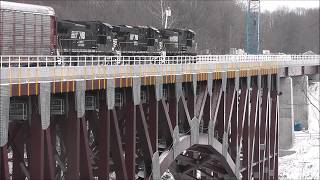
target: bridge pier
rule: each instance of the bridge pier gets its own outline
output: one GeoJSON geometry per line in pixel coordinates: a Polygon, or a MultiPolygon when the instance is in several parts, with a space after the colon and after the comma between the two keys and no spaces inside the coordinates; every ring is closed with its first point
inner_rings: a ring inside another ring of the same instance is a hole
{"type": "Polygon", "coordinates": [[[292,78],[290,77],[280,78],[280,92],[281,94],[279,98],[280,103],[279,116],[279,127],[280,129],[279,134],[280,132],[279,139],[279,143],[280,149],[289,149],[293,147],[294,133],[293,134],[294,128],[294,119],[293,96],[293,89],[292,78]]]}
{"type": "Polygon", "coordinates": [[[308,88],[309,84],[308,81],[308,77],[307,75],[304,75],[300,76],[296,76],[292,77],[293,89],[293,102],[294,116],[294,120],[295,124],[301,124],[301,128],[307,130],[308,130],[308,123],[309,111],[308,107],[309,103],[308,98],[308,88]]]}

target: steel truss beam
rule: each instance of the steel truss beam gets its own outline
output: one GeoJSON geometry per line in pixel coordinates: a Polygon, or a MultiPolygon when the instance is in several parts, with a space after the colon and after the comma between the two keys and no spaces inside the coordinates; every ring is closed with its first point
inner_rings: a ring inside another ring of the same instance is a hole
{"type": "MultiPolygon", "coordinates": [[[[259,84],[259,77],[250,77],[235,79],[229,78],[225,72],[223,80],[216,79],[210,82],[199,75],[199,81],[183,82],[181,95],[178,86],[172,83],[163,85],[169,95],[161,98],[157,95],[158,86],[142,86],[141,91],[147,95],[146,101],[137,101],[137,91],[128,87],[113,90],[120,93],[123,101],[123,106],[113,105],[109,89],[89,92],[97,95],[96,109],[87,110],[84,117],[77,117],[76,93],[72,92],[58,95],[65,98],[67,107],[65,115],[51,116],[51,124],[48,129],[42,130],[37,96],[31,96],[31,120],[23,123],[10,122],[8,145],[1,147],[1,179],[10,178],[7,161],[8,146],[13,155],[13,179],[20,179],[26,177],[38,179],[54,179],[59,176],[68,179],[92,179],[96,176],[100,179],[109,179],[111,175],[115,175],[117,179],[132,180],[138,175],[142,178],[149,179],[155,178],[152,171],[156,169],[161,173],[169,169],[177,179],[195,179],[200,171],[201,179],[226,179],[230,178],[257,179],[278,179],[278,94],[271,82],[259,84]],[[27,155],[27,160],[23,159],[23,154],[27,155]]],[[[269,77],[261,75],[261,81],[266,82],[269,77]]]]}

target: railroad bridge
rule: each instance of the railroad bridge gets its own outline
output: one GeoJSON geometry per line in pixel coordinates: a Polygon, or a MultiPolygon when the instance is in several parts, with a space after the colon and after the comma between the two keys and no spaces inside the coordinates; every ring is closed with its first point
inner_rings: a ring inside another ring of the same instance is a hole
{"type": "MultiPolygon", "coordinates": [[[[85,179],[107,179],[111,178],[128,180],[140,178],[149,179],[161,179],[162,174],[168,171],[177,179],[278,179],[279,133],[288,138],[279,143],[290,147],[293,113],[293,82],[305,82],[319,74],[319,56],[307,56],[285,55],[274,56],[250,55],[199,55],[170,57],[166,56],[133,56],[129,57],[115,56],[1,56],[0,109],[0,179],[85,179]]],[[[302,109],[306,107],[306,103],[302,102],[296,106],[302,109]]]]}

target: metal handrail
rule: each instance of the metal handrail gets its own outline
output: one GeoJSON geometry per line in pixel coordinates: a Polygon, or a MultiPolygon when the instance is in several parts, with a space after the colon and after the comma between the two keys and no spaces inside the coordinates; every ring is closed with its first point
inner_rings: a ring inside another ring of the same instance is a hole
{"type": "Polygon", "coordinates": [[[22,55],[16,56],[0,56],[0,68],[23,67],[41,67],[64,66],[95,66],[100,65],[114,66],[133,65],[137,65],[164,64],[213,64],[226,63],[230,64],[235,63],[262,63],[275,62],[278,66],[283,67],[288,66],[311,65],[320,65],[320,55],[208,55],[186,56],[36,56],[22,55]]]}

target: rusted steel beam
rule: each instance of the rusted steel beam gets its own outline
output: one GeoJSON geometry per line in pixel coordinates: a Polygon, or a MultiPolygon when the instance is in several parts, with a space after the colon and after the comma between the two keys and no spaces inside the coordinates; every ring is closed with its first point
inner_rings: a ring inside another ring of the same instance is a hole
{"type": "Polygon", "coordinates": [[[239,93],[237,90],[235,94],[235,99],[233,104],[233,108],[231,116],[231,134],[230,141],[231,139],[230,148],[230,154],[234,162],[236,162],[236,158],[239,150],[238,146],[239,142],[239,137],[238,116],[238,111],[239,107],[238,106],[239,93]]]}
{"type": "Polygon", "coordinates": [[[181,100],[183,107],[184,112],[188,123],[187,124],[189,125],[187,125],[190,129],[191,120],[192,120],[189,112],[188,105],[186,99],[186,98],[182,92],[181,99],[181,100]]]}
{"type": "Polygon", "coordinates": [[[243,174],[242,172],[243,178],[244,180],[248,180],[252,178],[248,177],[250,176],[250,171],[249,173],[250,165],[250,160],[249,158],[251,154],[250,153],[250,98],[251,93],[249,92],[248,91],[247,101],[247,105],[244,110],[246,111],[245,114],[245,118],[243,119],[244,123],[243,130],[242,128],[243,134],[242,143],[243,161],[242,165],[244,169],[243,174]]]}
{"type": "Polygon", "coordinates": [[[50,127],[44,130],[42,128],[40,115],[38,109],[39,109],[38,98],[37,96],[31,96],[32,111],[30,129],[30,141],[29,139],[30,148],[29,155],[30,155],[28,163],[29,166],[30,176],[31,179],[55,179],[54,169],[53,150],[51,139],[50,127]]]}
{"type": "Polygon", "coordinates": [[[210,109],[211,97],[210,95],[207,99],[206,97],[204,104],[205,102],[203,113],[203,127],[204,129],[208,129],[208,127],[210,119],[210,109]]]}
{"type": "Polygon", "coordinates": [[[269,93],[268,102],[268,115],[266,125],[265,131],[266,130],[265,147],[264,160],[265,158],[264,165],[264,170],[263,179],[268,180],[269,178],[270,160],[270,142],[271,144],[270,137],[270,130],[271,110],[271,92],[269,93]]]}
{"type": "Polygon", "coordinates": [[[9,175],[8,158],[8,154],[7,145],[0,147],[0,179],[3,180],[1,179],[5,180],[9,180],[10,179],[9,175]]]}
{"type": "Polygon", "coordinates": [[[211,98],[211,102],[210,106],[211,112],[210,110],[211,115],[211,119],[213,122],[213,124],[214,126],[217,120],[218,111],[219,109],[222,97],[222,90],[220,82],[219,84],[215,84],[217,85],[213,88],[213,94],[211,98]]]}
{"type": "MultiPolygon", "coordinates": [[[[261,179],[263,178],[264,170],[264,158],[265,150],[266,136],[266,132],[268,113],[268,106],[269,90],[265,87],[262,92],[261,103],[260,102],[259,115],[259,125],[260,123],[259,132],[259,139],[258,143],[259,147],[259,153],[258,153],[254,156],[258,156],[258,160],[259,164],[257,168],[259,168],[259,177],[261,179]]],[[[257,172],[258,170],[258,169],[256,170],[257,172]]]]}
{"type": "Polygon", "coordinates": [[[153,151],[153,153],[157,151],[158,149],[158,123],[159,103],[156,98],[155,91],[155,86],[149,88],[149,106],[148,121],[147,121],[149,128],[149,132],[151,144],[153,151]]]}
{"type": "Polygon", "coordinates": [[[191,120],[194,116],[195,100],[196,94],[194,94],[193,90],[192,83],[186,83],[185,90],[186,94],[185,97],[187,102],[187,106],[188,108],[189,114],[191,118],[191,120]]]}
{"type": "Polygon", "coordinates": [[[201,103],[200,102],[201,107],[200,105],[200,110],[198,118],[200,120],[204,119],[203,118],[203,116],[205,112],[204,109],[205,111],[205,107],[207,99],[210,99],[206,97],[208,97],[208,89],[206,85],[203,86],[205,86],[205,90],[201,92],[202,100],[200,101],[201,103]],[[203,97],[202,95],[203,93],[203,97]]]}
{"type": "Polygon", "coordinates": [[[40,115],[38,112],[38,100],[37,96],[32,96],[31,98],[32,110],[31,116],[30,135],[30,156],[29,161],[30,159],[28,166],[29,166],[30,176],[31,179],[44,179],[44,133],[42,130],[41,124],[40,115]]]}
{"type": "Polygon", "coordinates": [[[173,139],[173,129],[170,118],[168,111],[168,108],[164,99],[163,97],[161,100],[160,111],[161,115],[163,113],[165,116],[165,118],[158,121],[160,121],[159,123],[163,126],[161,127],[162,131],[162,135],[166,137],[167,145],[170,145],[172,143],[173,139]]]}
{"type": "Polygon", "coordinates": [[[221,96],[221,98],[219,106],[217,110],[218,112],[214,128],[215,136],[216,136],[215,138],[220,142],[222,142],[222,139],[224,131],[225,124],[224,120],[225,112],[224,114],[225,106],[225,93],[226,92],[222,91],[221,96]]]}
{"type": "MultiPolygon", "coordinates": [[[[236,115],[236,111],[235,113],[233,109],[235,106],[234,106],[237,102],[236,95],[236,91],[234,81],[233,83],[232,81],[228,83],[229,87],[228,85],[226,95],[225,117],[224,136],[226,136],[224,139],[226,146],[226,147],[230,147],[229,143],[229,139],[232,139],[232,135],[233,136],[237,136],[236,133],[238,132],[230,132],[231,128],[232,120],[235,119],[236,122],[237,120],[236,116],[235,118],[232,118],[233,115],[236,115]]],[[[234,150],[230,149],[230,153],[231,152],[234,150]]],[[[235,138],[233,137],[233,138],[235,142],[235,138]]],[[[234,129],[236,129],[235,127],[234,129]]]]}
{"type": "Polygon", "coordinates": [[[169,90],[169,94],[168,101],[169,109],[168,109],[171,122],[171,124],[173,128],[174,129],[178,123],[178,100],[176,96],[176,95],[175,91],[176,93],[175,86],[173,85],[168,85],[169,90]]]}
{"type": "Polygon", "coordinates": [[[271,107],[270,132],[270,157],[271,155],[270,162],[270,167],[271,173],[269,170],[269,178],[272,180],[274,179],[275,162],[276,150],[276,141],[277,141],[276,137],[276,133],[278,124],[277,119],[278,121],[278,104],[277,93],[274,89],[272,92],[271,90],[271,107]]]}
{"type": "Polygon", "coordinates": [[[224,130],[227,134],[229,130],[231,125],[231,121],[233,109],[234,106],[233,105],[235,101],[235,97],[236,93],[234,84],[233,82],[229,82],[228,85],[226,95],[225,112],[225,123],[224,130]]]}
{"type": "Polygon", "coordinates": [[[262,97],[261,110],[261,115],[260,122],[261,120],[260,126],[260,143],[262,147],[261,148],[259,160],[261,161],[260,166],[260,179],[262,179],[264,178],[265,166],[265,160],[264,160],[266,152],[267,134],[268,121],[269,115],[269,89],[265,88],[267,89],[264,89],[262,97]]]}
{"type": "Polygon", "coordinates": [[[62,128],[64,128],[64,137],[66,148],[67,163],[67,167],[66,178],[69,179],[79,179],[80,165],[80,122],[77,118],[75,107],[75,94],[73,93],[68,93],[67,97],[69,106],[68,107],[68,120],[64,123],[66,123],[66,125],[62,125],[62,128]]]}
{"type": "Polygon", "coordinates": [[[118,179],[128,180],[127,171],[126,169],[124,157],[123,158],[124,153],[121,140],[120,133],[116,111],[114,108],[113,110],[111,110],[112,115],[109,117],[111,117],[110,124],[111,132],[110,136],[114,138],[110,138],[111,140],[111,152],[112,158],[115,164],[116,175],[118,179]]]}
{"type": "Polygon", "coordinates": [[[51,127],[50,127],[45,130],[44,131],[44,165],[45,163],[44,170],[44,178],[49,180],[50,179],[55,179],[55,162],[53,154],[53,149],[52,144],[53,144],[51,136],[51,131],[50,133],[51,127]]]}
{"type": "Polygon", "coordinates": [[[110,166],[109,164],[110,158],[110,112],[107,107],[106,100],[105,91],[102,91],[105,93],[101,93],[99,107],[99,122],[98,135],[98,144],[97,144],[99,151],[99,157],[97,161],[98,167],[98,178],[101,179],[109,180],[110,166]]]}
{"type": "Polygon", "coordinates": [[[148,128],[146,120],[145,115],[142,104],[141,103],[138,107],[137,118],[137,126],[139,130],[138,133],[139,137],[141,141],[141,146],[143,154],[143,157],[145,165],[145,172],[146,177],[150,176],[151,172],[152,158],[153,152],[151,144],[150,136],[148,130],[148,128]]]}
{"type": "Polygon", "coordinates": [[[258,85],[253,85],[251,95],[251,99],[250,120],[250,154],[249,161],[250,165],[249,174],[249,178],[251,178],[253,174],[253,170],[252,172],[253,166],[253,160],[254,154],[256,150],[259,151],[259,145],[257,146],[255,146],[255,139],[259,137],[255,137],[257,129],[257,123],[258,109],[259,101],[258,103],[259,97],[258,99],[259,94],[259,90],[257,86],[258,85]]]}
{"type": "Polygon", "coordinates": [[[126,167],[127,171],[128,179],[134,179],[136,174],[136,168],[135,170],[136,162],[136,131],[137,131],[136,127],[137,109],[133,102],[132,88],[125,90],[126,96],[126,104],[124,110],[125,108],[125,159],[126,167]]]}
{"type": "Polygon", "coordinates": [[[243,132],[245,119],[247,112],[247,105],[248,97],[249,93],[246,85],[244,84],[242,87],[239,102],[239,111],[238,119],[239,119],[238,123],[239,141],[238,148],[240,145],[241,142],[242,144],[243,136],[243,132]]]}
{"type": "Polygon", "coordinates": [[[12,150],[13,168],[12,175],[12,179],[24,179],[25,177],[20,166],[20,163],[23,163],[23,165],[25,164],[24,161],[24,146],[25,142],[24,141],[24,137],[26,137],[26,134],[24,134],[23,128],[27,127],[25,125],[26,123],[11,122],[9,125],[9,140],[8,144],[9,144],[12,150]]]}
{"type": "Polygon", "coordinates": [[[92,165],[92,161],[89,154],[89,148],[88,137],[87,124],[85,118],[80,118],[80,159],[80,179],[93,179],[92,165]]]}

